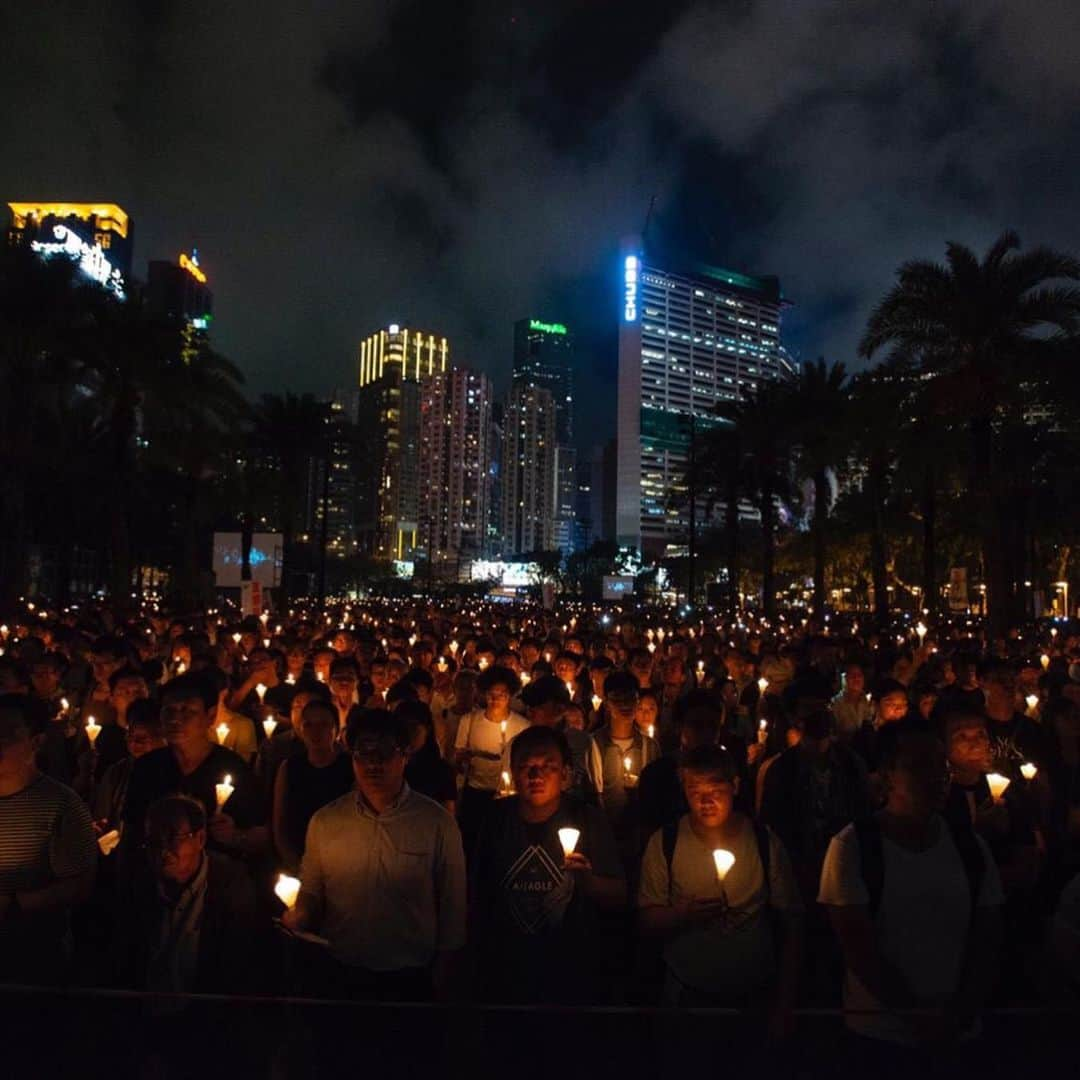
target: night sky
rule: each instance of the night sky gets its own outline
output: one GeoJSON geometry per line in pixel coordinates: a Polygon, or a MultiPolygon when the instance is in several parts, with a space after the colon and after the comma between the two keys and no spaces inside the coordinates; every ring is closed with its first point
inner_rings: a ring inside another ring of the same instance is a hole
{"type": "Polygon", "coordinates": [[[524,315],[565,322],[578,331],[585,355],[578,427],[585,444],[613,431],[618,239],[641,229],[652,197],[657,201],[650,228],[695,256],[748,273],[776,273],[792,303],[785,336],[794,355],[852,361],[866,313],[906,257],[940,256],[946,238],[983,248],[1004,227],[1016,228],[1025,244],[1046,243],[1080,253],[1080,5],[1073,0],[889,2],[786,0],[638,5],[592,0],[534,3],[374,2],[154,2],[93,4],[39,0],[8,16],[0,75],[0,193],[6,199],[57,198],[118,201],[135,219],[136,269],[197,245],[215,295],[214,342],[244,370],[252,393],[286,388],[322,392],[353,383],[356,346],[363,335],[392,321],[447,333],[454,358],[509,382],[513,320],[524,315]]]}

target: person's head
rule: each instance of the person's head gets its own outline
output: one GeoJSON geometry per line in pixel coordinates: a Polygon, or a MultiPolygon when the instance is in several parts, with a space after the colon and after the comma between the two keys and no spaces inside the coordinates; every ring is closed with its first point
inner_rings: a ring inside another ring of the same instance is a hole
{"type": "Polygon", "coordinates": [[[54,652],[47,652],[34,661],[30,670],[31,683],[35,694],[43,700],[49,700],[57,694],[60,688],[61,679],[66,668],[66,662],[61,654],[54,652]]]}
{"type": "Polygon", "coordinates": [[[522,700],[526,707],[529,722],[533,725],[554,728],[559,724],[570,701],[570,696],[564,683],[552,674],[531,681],[522,692],[522,700]]]}
{"type": "Polygon", "coordinates": [[[730,678],[737,682],[748,676],[752,663],[751,659],[738,649],[730,648],[724,656],[724,664],[730,678]]]}
{"type": "Polygon", "coordinates": [[[640,686],[637,678],[629,672],[614,671],[606,679],[604,685],[604,697],[610,713],[622,719],[633,721],[636,715],[640,692],[640,686]]]}
{"type": "Polygon", "coordinates": [[[729,677],[720,681],[718,685],[723,706],[729,713],[733,712],[738,708],[739,700],[739,692],[736,682],[729,677]]]}
{"type": "Polygon", "coordinates": [[[149,688],[145,678],[141,672],[129,667],[123,667],[114,672],[109,679],[110,703],[115,711],[121,715],[125,715],[129,707],[134,701],[149,697],[149,688]]]}
{"type": "Polygon", "coordinates": [[[518,692],[520,684],[516,675],[508,669],[494,666],[486,669],[477,679],[477,687],[484,696],[486,710],[489,715],[501,716],[508,712],[512,698],[518,692]]]}
{"type": "Polygon", "coordinates": [[[645,648],[633,650],[629,656],[628,665],[629,671],[641,687],[647,686],[651,682],[653,666],[653,655],[645,648]]]}
{"type": "Polygon", "coordinates": [[[714,711],[706,707],[698,706],[688,709],[681,717],[677,725],[680,751],[686,752],[699,747],[712,745],[716,742],[718,731],[718,718],[714,711]]]}
{"type": "Polygon", "coordinates": [[[643,690],[639,692],[635,715],[637,727],[645,734],[649,734],[651,728],[654,732],[658,721],[660,706],[656,693],[651,690],[643,690]]]}
{"type": "Polygon", "coordinates": [[[798,744],[809,754],[825,755],[832,743],[834,728],[832,716],[828,709],[823,707],[810,707],[799,717],[797,725],[793,725],[801,734],[798,744]]]}
{"type": "Polygon", "coordinates": [[[685,665],[682,656],[670,655],[670,648],[677,643],[673,642],[669,644],[669,656],[664,660],[662,669],[664,685],[669,688],[675,689],[680,688],[685,679],[685,665]]]}
{"type": "Polygon", "coordinates": [[[192,880],[200,869],[207,838],[206,827],[206,810],[200,802],[185,795],[170,795],[156,801],[148,808],[145,821],[145,835],[152,868],[159,877],[175,886],[183,886],[192,880]]]}
{"type": "Polygon", "coordinates": [[[172,749],[183,752],[193,751],[204,746],[211,741],[209,730],[218,698],[217,689],[205,678],[203,673],[189,673],[170,680],[162,689],[161,715],[167,743],[172,749]]]}
{"type": "Polygon", "coordinates": [[[290,721],[292,728],[296,735],[302,735],[302,715],[304,709],[310,701],[320,701],[330,705],[331,699],[330,691],[321,683],[310,688],[306,687],[293,695],[290,707],[290,721]]]}
{"type": "Polygon", "coordinates": [[[977,713],[969,711],[959,711],[946,716],[944,724],[948,762],[954,773],[960,776],[971,776],[992,771],[993,763],[992,746],[985,717],[977,713]]]}
{"type": "Polygon", "coordinates": [[[999,719],[1008,719],[1015,710],[1016,698],[1016,675],[1014,670],[1007,662],[994,662],[987,665],[983,671],[981,681],[986,700],[987,713],[999,719]]]}
{"type": "Polygon", "coordinates": [[[939,696],[936,688],[928,683],[918,687],[914,692],[914,697],[918,714],[925,720],[930,719],[937,704],[939,696]]]}
{"type": "Polygon", "coordinates": [[[353,769],[357,787],[366,800],[377,806],[396,798],[402,787],[409,749],[409,733],[406,719],[397,712],[380,709],[357,709],[350,719],[346,731],[346,744],[352,756],[353,769]]]}
{"type": "Polygon", "coordinates": [[[553,665],[555,676],[565,683],[573,684],[576,680],[580,663],[580,658],[572,653],[562,652],[555,659],[553,665]]]}
{"type": "Polygon", "coordinates": [[[863,695],[866,691],[866,680],[863,668],[857,664],[849,664],[845,670],[845,692],[853,698],[863,695]]]}
{"type": "Polygon", "coordinates": [[[879,770],[885,781],[888,811],[896,816],[926,821],[932,813],[942,810],[947,792],[947,761],[944,745],[935,733],[923,724],[906,721],[883,727],[878,739],[879,770]]]}
{"type": "Polygon", "coordinates": [[[126,664],[126,651],[124,643],[118,638],[110,637],[103,637],[95,641],[91,653],[91,661],[94,678],[98,684],[106,685],[111,674],[126,664]]]}
{"type": "Polygon", "coordinates": [[[407,672],[403,679],[399,682],[398,686],[411,686],[415,691],[417,699],[425,704],[430,706],[434,691],[434,680],[430,670],[420,667],[414,667],[407,672]]]}
{"type": "Polygon", "coordinates": [[[332,640],[331,646],[336,654],[340,657],[344,657],[351,656],[354,648],[354,641],[352,633],[345,629],[340,629],[334,636],[332,640]]]}
{"type": "Polygon", "coordinates": [[[350,658],[335,659],[330,667],[329,676],[329,685],[332,693],[339,701],[351,703],[356,692],[359,680],[355,662],[350,658]]]}
{"type": "Polygon", "coordinates": [[[42,718],[34,707],[34,703],[25,694],[0,694],[0,776],[11,778],[32,774],[34,767],[34,758],[36,746],[44,729],[42,718]]]}
{"type": "Polygon", "coordinates": [[[313,673],[318,681],[329,685],[331,664],[337,659],[337,655],[333,649],[328,646],[322,646],[314,651],[312,662],[313,673]]]}
{"type": "Polygon", "coordinates": [[[589,664],[589,673],[593,694],[602,696],[604,681],[614,668],[614,663],[610,658],[604,655],[600,655],[591,660],[589,664]]]}
{"type": "Polygon", "coordinates": [[[534,726],[520,733],[511,743],[510,754],[511,770],[515,788],[522,802],[537,811],[557,807],[563,790],[569,785],[571,756],[565,735],[552,727],[534,726]]]}
{"type": "Polygon", "coordinates": [[[325,756],[332,751],[337,734],[339,723],[337,711],[333,704],[312,695],[301,709],[299,734],[310,759],[325,756]]]}
{"type": "Polygon", "coordinates": [[[908,713],[909,703],[906,689],[899,683],[889,680],[879,687],[876,713],[878,724],[882,726],[898,722],[904,719],[908,713]]]}
{"type": "Polygon", "coordinates": [[[303,645],[297,642],[291,642],[285,649],[286,672],[296,678],[302,674],[306,660],[306,651],[303,645]]]}
{"type": "Polygon", "coordinates": [[[146,698],[139,698],[132,702],[128,709],[127,716],[126,743],[128,751],[133,758],[138,758],[151,751],[165,747],[165,741],[160,711],[157,705],[146,698]]]}
{"type": "Polygon", "coordinates": [[[565,708],[563,712],[563,728],[585,731],[585,715],[582,707],[576,703],[570,702],[565,708]]]}
{"type": "Polygon", "coordinates": [[[735,759],[725,750],[713,744],[692,748],[679,756],[679,775],[691,817],[696,824],[706,828],[714,828],[724,825],[733,811],[739,783],[735,759]]]}
{"type": "Polygon", "coordinates": [[[431,711],[428,705],[418,700],[414,699],[407,701],[403,701],[396,711],[397,716],[405,722],[407,728],[409,755],[415,755],[433,739],[433,719],[431,711]]]}
{"type": "Polygon", "coordinates": [[[474,671],[466,669],[461,669],[453,676],[454,709],[459,713],[470,711],[475,705],[477,693],[477,677],[474,671]]]}

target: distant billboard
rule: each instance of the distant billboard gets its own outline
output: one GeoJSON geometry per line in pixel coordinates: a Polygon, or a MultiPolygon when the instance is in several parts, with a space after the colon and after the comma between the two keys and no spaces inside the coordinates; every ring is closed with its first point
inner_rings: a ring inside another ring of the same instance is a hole
{"type": "Polygon", "coordinates": [[[603,600],[621,600],[633,595],[635,579],[629,575],[603,575],[603,600]]]}
{"type": "Polygon", "coordinates": [[[535,563],[493,561],[487,560],[475,560],[470,567],[470,581],[492,581],[504,587],[526,587],[535,584],[538,568],[535,563]]]}
{"type": "MultiPolygon", "coordinates": [[[[280,584],[282,561],[282,533],[253,533],[249,560],[251,580],[257,582],[264,588],[274,588],[280,584]]],[[[213,568],[217,588],[240,588],[242,581],[242,540],[240,532],[215,532],[213,536],[213,568]]]]}

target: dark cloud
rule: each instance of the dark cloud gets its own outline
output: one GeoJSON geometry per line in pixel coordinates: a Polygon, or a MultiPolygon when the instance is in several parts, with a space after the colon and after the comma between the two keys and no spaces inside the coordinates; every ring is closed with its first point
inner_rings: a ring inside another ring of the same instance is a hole
{"type": "MultiPolygon", "coordinates": [[[[614,258],[621,236],[640,230],[654,198],[653,228],[697,256],[748,271],[778,274],[791,300],[790,342],[801,354],[851,360],[864,316],[903,258],[940,255],[946,238],[982,246],[1004,227],[1017,227],[1024,240],[1080,250],[1080,81],[1073,56],[1080,36],[1080,7],[1066,0],[911,3],[767,0],[639,5],[593,2],[435,4],[413,0],[372,3],[116,3],[107,9],[48,0],[18,11],[0,74],[5,151],[0,160],[0,190],[8,197],[110,197],[133,213],[138,257],[168,257],[197,242],[216,293],[218,342],[247,372],[254,391],[283,386],[322,391],[351,381],[358,338],[390,320],[443,330],[457,357],[507,380],[513,319],[534,313],[576,325],[589,346],[587,400],[603,402],[614,370],[614,258]]],[[[611,400],[582,431],[611,430],[611,400]]]]}

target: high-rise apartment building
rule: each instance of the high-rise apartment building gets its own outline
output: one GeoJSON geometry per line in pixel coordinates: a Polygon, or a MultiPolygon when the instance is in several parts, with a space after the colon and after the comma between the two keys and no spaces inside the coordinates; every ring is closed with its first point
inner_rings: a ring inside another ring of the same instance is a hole
{"type": "Polygon", "coordinates": [[[420,521],[420,460],[421,378],[448,370],[449,346],[446,337],[392,325],[367,337],[360,346],[358,422],[368,446],[366,457],[368,465],[359,477],[358,508],[359,539],[364,552],[387,559],[408,559],[418,545],[420,521]]]}
{"type": "Polygon", "coordinates": [[[170,320],[176,324],[181,337],[180,352],[184,360],[190,363],[206,340],[212,316],[212,294],[209,288],[207,274],[200,264],[197,253],[193,248],[191,255],[181,253],[176,263],[163,260],[151,260],[148,265],[146,296],[150,311],[156,316],[170,320]]]}
{"type": "Polygon", "coordinates": [[[718,422],[713,410],[717,403],[738,400],[764,381],[787,378],[796,372],[781,343],[780,326],[784,301],[776,277],[756,277],[704,265],[677,268],[642,251],[638,241],[625,243],[621,266],[617,424],[616,537],[619,543],[639,549],[652,559],[684,544],[688,525],[684,476],[692,431],[718,422]]]}
{"type": "Polygon", "coordinates": [[[567,556],[575,548],[576,474],[577,459],[574,444],[574,410],[575,350],[574,338],[565,324],[530,318],[515,322],[514,340],[513,385],[545,388],[551,393],[554,405],[556,450],[552,460],[553,544],[567,556]]]}
{"type": "Polygon", "coordinates": [[[556,408],[551,392],[541,387],[518,384],[511,387],[504,416],[502,496],[502,549],[504,554],[512,555],[554,548],[554,516],[556,448],[556,408]]]}
{"type": "Polygon", "coordinates": [[[493,387],[488,376],[462,367],[421,377],[420,383],[419,518],[419,551],[429,560],[433,577],[458,576],[463,561],[481,557],[486,551],[490,501],[490,477],[493,387]]]}

